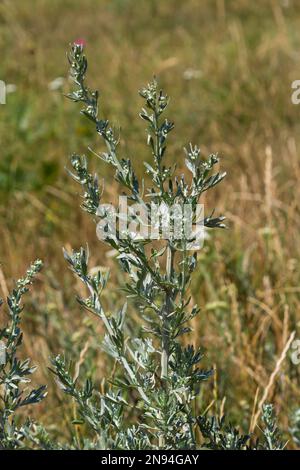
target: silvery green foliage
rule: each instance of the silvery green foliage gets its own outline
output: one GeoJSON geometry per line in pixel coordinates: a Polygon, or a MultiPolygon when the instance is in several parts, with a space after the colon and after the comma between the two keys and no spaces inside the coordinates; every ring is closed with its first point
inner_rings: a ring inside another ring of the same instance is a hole
{"type": "MultiPolygon", "coordinates": [[[[95,314],[104,324],[106,331],[102,346],[103,350],[119,365],[110,389],[104,393],[100,393],[89,379],[82,385],[73,379],[70,367],[64,358],[58,356],[52,360],[52,369],[62,390],[76,401],[80,418],[76,424],[86,423],[95,437],[81,443],[82,448],[109,449],[192,449],[203,447],[214,449],[246,449],[250,436],[240,435],[238,430],[225,424],[225,419],[198,417],[194,415],[193,405],[203,382],[211,376],[212,370],[204,370],[199,367],[203,355],[201,349],[195,349],[193,345],[183,346],[179,339],[190,331],[189,321],[200,312],[197,306],[190,306],[191,301],[188,290],[192,275],[197,265],[197,253],[189,253],[187,249],[188,239],[183,235],[180,240],[170,237],[159,250],[151,240],[141,240],[128,236],[124,238],[118,233],[107,237],[106,242],[117,251],[121,268],[129,277],[124,289],[129,299],[134,297],[143,325],[143,335],[134,339],[125,328],[126,323],[127,303],[117,312],[106,312],[101,301],[101,293],[109,279],[100,273],[92,274],[88,262],[88,251],[82,248],[71,253],[65,252],[65,257],[77,277],[87,286],[89,297],[77,299],[85,309],[95,314]],[[134,407],[136,411],[133,423],[127,418],[134,407]],[[202,434],[204,443],[197,440],[197,427],[202,434]]],[[[72,100],[84,104],[81,113],[94,123],[97,132],[106,145],[106,150],[97,155],[115,169],[115,178],[125,190],[128,200],[142,204],[149,209],[151,201],[159,205],[163,203],[170,207],[175,203],[191,204],[194,210],[203,192],[217,185],[226,174],[212,171],[219,158],[213,154],[206,160],[202,159],[198,147],[190,145],[186,153],[185,164],[191,175],[189,181],[183,176],[175,176],[175,167],[167,167],[164,162],[168,136],[174,127],[173,123],[163,117],[169,100],[154,80],[139,93],[146,103],[139,116],[149,125],[147,142],[152,152],[152,164],[145,163],[145,169],[152,183],[146,190],[135,174],[131,161],[118,156],[118,136],[108,121],[99,117],[99,92],[90,90],[85,83],[87,64],[82,45],[74,44],[69,55],[70,73],[75,85],[75,90],[67,96],[72,100]]],[[[101,217],[97,210],[102,198],[103,189],[99,184],[97,175],[89,173],[86,156],[73,155],[71,159],[73,178],[82,186],[82,209],[94,216],[101,217]]],[[[265,408],[263,413],[265,445],[267,449],[281,446],[271,408],[265,408]]],[[[211,216],[203,220],[204,226],[210,228],[224,228],[223,217],[211,216]]]]}
{"type": "MultiPolygon", "coordinates": [[[[271,405],[264,406],[262,417],[262,439],[251,446],[249,435],[243,435],[223,419],[194,416],[193,406],[202,384],[213,372],[199,368],[203,353],[192,345],[183,346],[179,338],[191,331],[188,322],[200,312],[197,306],[191,307],[188,288],[197,263],[196,253],[190,254],[187,249],[188,238],[168,239],[160,249],[154,247],[151,241],[119,237],[117,232],[116,236],[108,237],[106,242],[117,251],[120,264],[129,279],[125,286],[127,296],[136,300],[143,325],[143,335],[135,338],[126,327],[127,304],[115,312],[107,312],[102,304],[101,295],[108,281],[108,276],[90,270],[88,250],[82,249],[64,255],[74,273],[88,289],[88,298],[78,298],[79,303],[103,322],[106,331],[101,347],[118,365],[108,387],[101,392],[91,379],[81,380],[75,377],[70,363],[60,354],[52,359],[52,371],[60,388],[76,403],[78,412],[73,424],[86,426],[87,434],[72,437],[71,442],[61,444],[53,439],[42,425],[27,421],[22,424],[17,415],[17,409],[40,402],[46,395],[44,386],[28,391],[26,385],[35,369],[28,360],[22,361],[18,358],[18,350],[22,343],[20,324],[23,307],[21,301],[42,265],[40,261],[36,261],[19,281],[7,301],[10,322],[0,331],[0,340],[6,344],[6,360],[0,367],[0,449],[36,448],[41,449],[194,449],[198,448],[271,450],[284,449],[271,405]],[[197,437],[197,429],[202,434],[201,442],[197,437]]],[[[143,196],[158,204],[162,202],[170,206],[175,202],[188,203],[195,207],[201,195],[221,181],[225,174],[211,172],[218,160],[216,154],[203,161],[197,147],[190,146],[186,153],[185,163],[192,176],[189,182],[182,176],[174,176],[175,169],[164,165],[167,137],[175,125],[162,116],[168,104],[168,97],[159,90],[155,80],[139,93],[146,102],[140,116],[148,125],[148,142],[153,158],[153,164],[145,163],[146,171],[153,183],[144,195],[144,184],[138,181],[130,160],[117,157],[118,138],[107,120],[98,117],[98,93],[90,91],[85,84],[87,62],[81,45],[74,45],[70,55],[71,75],[76,85],[75,91],[68,95],[70,99],[83,103],[82,113],[92,121],[106,145],[106,151],[98,155],[115,169],[115,178],[127,192],[128,200],[149,206],[143,196]]],[[[73,178],[83,187],[82,209],[95,216],[103,193],[96,176],[89,173],[86,157],[72,155],[73,178]]],[[[204,226],[210,228],[223,227],[223,217],[211,217],[204,218],[204,226]]],[[[293,434],[297,437],[298,421],[293,434]]]]}
{"type": "Polygon", "coordinates": [[[291,422],[290,433],[292,436],[293,440],[298,447],[300,447],[300,410],[299,408],[295,410],[292,416],[291,422]]]}
{"type": "MultiPolygon", "coordinates": [[[[160,249],[152,245],[152,241],[118,237],[118,233],[105,241],[117,251],[121,267],[128,277],[124,292],[138,304],[144,334],[135,338],[126,327],[127,304],[115,312],[107,312],[102,304],[101,295],[108,281],[108,276],[90,270],[88,250],[82,249],[64,255],[74,273],[87,288],[88,298],[78,298],[79,303],[103,322],[106,331],[101,347],[118,366],[109,384],[101,393],[91,379],[81,380],[74,377],[72,366],[61,354],[52,359],[52,370],[59,387],[77,404],[77,417],[72,423],[77,426],[85,424],[88,434],[77,436],[75,432],[70,442],[62,444],[54,440],[42,425],[27,421],[22,424],[17,415],[17,409],[40,402],[46,395],[44,386],[28,391],[26,385],[35,369],[28,360],[22,361],[18,358],[18,350],[22,343],[20,324],[23,307],[21,301],[41,267],[41,261],[36,261],[19,281],[7,301],[10,322],[0,331],[0,340],[6,344],[6,358],[4,364],[0,365],[0,449],[36,448],[41,449],[194,449],[198,448],[271,450],[284,448],[270,404],[263,407],[262,424],[262,439],[251,446],[249,435],[243,435],[223,419],[194,416],[193,406],[203,382],[211,376],[212,370],[202,370],[199,365],[203,356],[201,349],[195,349],[193,345],[183,346],[180,339],[190,331],[189,321],[199,313],[199,307],[190,305],[188,288],[197,263],[196,253],[190,254],[187,249],[188,238],[168,239],[160,249]],[[199,443],[197,429],[203,437],[199,443]]],[[[152,184],[145,192],[134,171],[130,160],[118,157],[117,150],[119,140],[109,122],[98,117],[98,93],[90,91],[85,84],[87,62],[81,45],[74,45],[70,55],[71,75],[76,85],[75,91],[68,95],[70,99],[83,103],[82,113],[92,121],[106,145],[106,151],[98,155],[115,169],[115,178],[127,192],[128,200],[149,206],[150,202],[144,202],[144,196],[157,204],[189,203],[194,208],[203,193],[220,182],[225,177],[223,173],[210,174],[218,160],[216,155],[211,155],[206,161],[201,158],[199,149],[190,145],[186,153],[185,163],[191,174],[190,180],[174,176],[175,168],[164,166],[167,137],[175,125],[162,116],[168,104],[168,97],[159,90],[155,80],[139,93],[146,102],[140,116],[148,125],[148,141],[153,159],[152,164],[144,163],[152,184]]],[[[73,178],[83,187],[82,209],[95,216],[103,193],[96,176],[90,174],[85,156],[72,155],[73,178]]],[[[204,226],[210,228],[223,227],[223,217],[210,217],[204,219],[204,226]]]]}
{"type": "Polygon", "coordinates": [[[226,423],[225,415],[221,419],[214,417],[210,418],[210,419],[205,416],[200,416],[197,420],[202,434],[205,440],[203,447],[208,449],[219,450],[241,450],[245,449],[250,450],[283,450],[286,444],[285,445],[282,441],[281,435],[277,426],[276,419],[273,407],[271,404],[265,404],[262,409],[261,426],[259,427],[261,436],[255,440],[254,444],[250,443],[251,434],[240,434],[239,430],[230,424],[226,423]]]}
{"type": "Polygon", "coordinates": [[[35,277],[41,269],[42,265],[41,261],[37,260],[30,267],[26,273],[25,277],[18,280],[14,289],[7,299],[7,308],[9,316],[9,320],[6,326],[0,330],[0,340],[5,346],[5,362],[0,364],[0,449],[15,449],[24,446],[25,435],[30,431],[31,423],[28,421],[22,424],[18,418],[18,409],[40,402],[46,396],[45,386],[29,390],[27,384],[31,382],[30,377],[34,372],[36,368],[30,364],[30,359],[21,360],[18,355],[22,342],[23,335],[20,328],[21,316],[23,310],[22,299],[23,295],[26,294],[35,277]]]}
{"type": "MultiPolygon", "coordinates": [[[[126,336],[124,328],[126,305],[116,314],[105,312],[101,302],[101,293],[108,279],[100,274],[90,275],[87,250],[64,254],[73,271],[87,287],[90,295],[85,299],[79,299],[79,303],[102,320],[107,330],[102,347],[119,365],[122,371],[115,379],[115,391],[103,396],[96,392],[89,381],[81,388],[73,381],[64,360],[60,357],[53,359],[53,369],[64,391],[75,398],[81,417],[92,429],[96,435],[95,443],[102,448],[196,448],[196,421],[193,411],[193,403],[199,392],[201,383],[210,377],[212,371],[200,369],[199,364],[203,356],[201,350],[191,345],[183,347],[179,338],[191,330],[187,322],[200,312],[197,306],[190,307],[188,288],[192,274],[197,264],[196,252],[191,254],[186,249],[188,239],[175,240],[169,239],[161,249],[155,249],[150,240],[136,240],[129,237],[121,238],[115,235],[105,241],[117,251],[121,268],[130,276],[125,288],[128,297],[136,299],[144,325],[144,335],[137,339],[126,336]],[[131,405],[130,400],[134,390],[138,395],[139,422],[133,427],[124,422],[124,411],[131,405]]],[[[211,175],[211,171],[218,160],[216,154],[203,161],[197,147],[190,146],[186,153],[186,164],[191,173],[190,182],[184,176],[174,177],[175,168],[165,166],[164,159],[168,135],[175,125],[162,116],[167,107],[169,99],[158,87],[155,80],[139,93],[146,103],[140,115],[148,124],[148,142],[153,158],[152,164],[145,163],[147,173],[153,182],[144,195],[143,184],[139,183],[130,160],[118,157],[117,150],[119,138],[108,121],[99,117],[98,108],[98,92],[91,91],[85,84],[87,62],[81,45],[73,45],[70,55],[71,75],[77,88],[67,97],[84,105],[81,112],[95,124],[96,130],[106,145],[106,151],[98,155],[107,163],[115,167],[115,178],[127,192],[128,200],[149,206],[150,202],[144,202],[144,196],[157,204],[165,203],[169,206],[175,203],[188,203],[195,207],[202,193],[219,183],[225,175],[217,172],[211,175]]],[[[97,176],[89,174],[86,157],[72,155],[73,178],[83,187],[83,209],[91,214],[96,215],[102,195],[97,176]]],[[[203,221],[206,227],[223,227],[223,217],[208,217],[203,221]]]]}
{"type": "Polygon", "coordinates": [[[210,419],[205,416],[200,416],[197,420],[201,433],[205,440],[203,447],[207,449],[216,450],[243,450],[250,439],[250,435],[241,435],[238,429],[234,427],[230,424],[226,424],[226,421],[224,415],[221,419],[214,417],[210,418],[210,419]]]}
{"type": "Polygon", "coordinates": [[[263,436],[261,442],[257,444],[257,449],[272,450],[283,450],[287,443],[283,443],[281,435],[277,425],[276,418],[273,407],[273,405],[269,404],[264,404],[262,412],[262,423],[261,430],[263,436]]]}

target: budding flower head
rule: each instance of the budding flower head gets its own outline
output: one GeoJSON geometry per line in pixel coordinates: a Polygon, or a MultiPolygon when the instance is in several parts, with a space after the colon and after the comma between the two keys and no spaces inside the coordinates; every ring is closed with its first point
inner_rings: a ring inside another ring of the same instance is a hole
{"type": "Polygon", "coordinates": [[[77,38],[74,42],[74,46],[77,46],[81,48],[82,50],[85,47],[86,43],[84,39],[80,38],[78,40],[77,38]]]}

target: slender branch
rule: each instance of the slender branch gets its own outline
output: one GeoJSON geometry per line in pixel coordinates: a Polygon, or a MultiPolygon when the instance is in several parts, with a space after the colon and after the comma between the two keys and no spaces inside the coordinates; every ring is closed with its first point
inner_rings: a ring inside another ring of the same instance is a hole
{"type": "MultiPolygon", "coordinates": [[[[161,368],[161,379],[167,379],[168,375],[169,349],[169,341],[170,343],[169,331],[168,318],[172,308],[172,296],[169,290],[165,296],[165,303],[162,312],[162,345],[161,368]]],[[[168,282],[172,281],[174,266],[174,252],[169,243],[167,248],[166,271],[166,277],[168,282]]]]}

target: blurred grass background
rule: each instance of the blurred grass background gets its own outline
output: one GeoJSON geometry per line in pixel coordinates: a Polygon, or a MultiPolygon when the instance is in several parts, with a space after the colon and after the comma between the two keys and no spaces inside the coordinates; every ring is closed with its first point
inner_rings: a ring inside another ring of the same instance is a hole
{"type": "MultiPolygon", "coordinates": [[[[68,270],[62,256],[61,246],[77,248],[88,241],[94,266],[114,267],[114,260],[107,256],[105,247],[97,241],[93,222],[79,210],[78,189],[64,170],[71,152],[85,152],[88,145],[96,149],[101,145],[91,125],[79,115],[79,108],[62,97],[69,89],[65,54],[69,43],[79,38],[86,40],[89,63],[89,84],[101,91],[102,114],[121,126],[121,153],[132,157],[139,171],[143,160],[149,158],[143,122],[137,117],[142,102],[136,93],[155,73],[171,98],[168,116],[175,121],[176,129],[170,139],[168,159],[181,165],[184,146],[191,142],[200,145],[204,155],[216,150],[221,156],[221,167],[229,173],[226,181],[204,201],[207,210],[215,207],[227,215],[229,230],[216,232],[199,254],[200,263],[192,289],[194,302],[201,306],[202,314],[194,323],[193,340],[207,348],[205,363],[216,368],[215,379],[203,387],[198,411],[210,406],[215,413],[226,412],[233,423],[248,431],[249,423],[291,332],[299,338],[300,274],[300,220],[299,207],[300,185],[299,132],[300,108],[291,103],[291,82],[300,78],[300,4],[295,0],[201,0],[164,0],[71,0],[1,0],[0,5],[0,78],[8,84],[7,104],[0,107],[0,290],[3,296],[32,259],[40,256],[46,264],[42,277],[28,303],[24,320],[25,350],[39,366],[36,381],[49,384],[49,397],[35,409],[35,416],[59,434],[72,434],[68,406],[55,385],[47,367],[50,355],[64,351],[77,362],[80,353],[85,362],[79,365],[83,373],[96,374],[101,387],[106,360],[99,350],[100,326],[77,306],[74,293],[81,290],[68,270]]],[[[275,403],[281,426],[287,438],[292,413],[299,407],[299,366],[293,365],[288,353],[269,391],[268,400],[275,403]]],[[[113,270],[106,301],[110,309],[121,302],[122,275],[113,270]]],[[[91,164],[106,181],[107,199],[117,192],[110,170],[91,156],[91,164]]]]}

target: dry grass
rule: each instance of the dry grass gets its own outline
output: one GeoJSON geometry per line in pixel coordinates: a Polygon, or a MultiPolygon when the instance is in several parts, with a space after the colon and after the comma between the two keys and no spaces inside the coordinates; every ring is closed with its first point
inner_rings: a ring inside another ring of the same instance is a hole
{"type": "MultiPolygon", "coordinates": [[[[282,427],[287,434],[291,412],[299,406],[299,368],[291,363],[287,349],[294,330],[299,337],[300,288],[299,283],[300,218],[298,202],[300,198],[299,119],[300,108],[290,103],[291,82],[300,77],[300,53],[298,27],[300,9],[297,1],[263,0],[257,4],[251,0],[227,1],[138,1],[73,1],[43,0],[22,2],[2,0],[0,7],[1,79],[17,85],[17,92],[8,96],[8,105],[1,107],[0,212],[0,288],[4,295],[13,278],[22,272],[29,261],[38,256],[46,260],[46,269],[29,307],[26,322],[26,349],[40,366],[39,379],[50,384],[49,398],[36,412],[42,420],[51,422],[58,409],[68,432],[66,411],[46,367],[49,355],[63,349],[76,358],[78,368],[97,373],[100,385],[104,364],[97,347],[98,325],[81,313],[73,298],[74,282],[62,259],[60,248],[68,243],[77,247],[88,240],[95,265],[114,266],[113,260],[105,255],[105,249],[97,242],[93,225],[78,209],[77,189],[64,173],[67,156],[73,151],[84,151],[87,144],[97,147],[98,143],[91,129],[77,114],[73,106],[64,100],[59,92],[50,91],[47,84],[56,77],[66,75],[65,49],[68,43],[78,37],[86,38],[91,64],[92,85],[101,88],[103,112],[122,126],[122,151],[133,156],[138,168],[145,155],[143,124],[136,118],[140,104],[136,91],[156,73],[172,98],[169,115],[175,120],[177,135],[172,139],[168,155],[180,165],[182,147],[190,141],[200,144],[203,152],[218,151],[222,156],[222,166],[228,173],[227,180],[213,198],[204,201],[210,209],[215,206],[227,214],[229,230],[217,233],[200,254],[200,265],[193,287],[193,299],[203,308],[200,320],[194,323],[193,339],[207,347],[207,365],[216,364],[217,378],[203,389],[201,411],[211,404],[217,413],[229,413],[232,421],[241,424],[247,430],[252,417],[253,425],[264,399],[274,401],[282,427]]],[[[112,306],[120,297],[117,287],[123,278],[113,273],[107,303],[112,306]]],[[[112,197],[116,187],[108,185],[107,195],[112,197]]]]}

